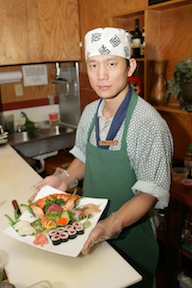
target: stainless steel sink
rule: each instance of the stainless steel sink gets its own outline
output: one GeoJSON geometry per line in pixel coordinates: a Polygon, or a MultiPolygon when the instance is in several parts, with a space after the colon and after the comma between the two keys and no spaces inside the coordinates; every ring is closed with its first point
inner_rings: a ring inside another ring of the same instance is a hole
{"type": "Polygon", "coordinates": [[[24,131],[22,132],[11,134],[8,136],[9,142],[12,146],[12,144],[16,144],[32,141],[37,139],[41,136],[36,132],[30,132],[24,131]]]}
{"type": "Polygon", "coordinates": [[[69,127],[58,125],[56,126],[52,126],[48,128],[37,128],[37,130],[40,135],[47,136],[56,136],[58,135],[70,133],[74,131],[75,130],[69,127]]]}
{"type": "Polygon", "coordinates": [[[28,157],[33,157],[56,151],[63,149],[69,148],[73,146],[75,141],[75,129],[62,124],[57,126],[43,125],[37,125],[32,133],[27,131],[15,133],[8,137],[9,144],[13,146],[17,151],[28,157]]]}

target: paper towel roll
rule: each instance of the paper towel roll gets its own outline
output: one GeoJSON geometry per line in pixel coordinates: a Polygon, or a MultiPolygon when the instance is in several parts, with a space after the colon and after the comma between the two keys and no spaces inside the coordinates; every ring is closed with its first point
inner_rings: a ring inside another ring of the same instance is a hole
{"type": "Polygon", "coordinates": [[[13,82],[17,82],[21,81],[22,77],[22,72],[20,71],[11,71],[9,72],[1,72],[0,75],[0,84],[10,83],[13,82]]]}

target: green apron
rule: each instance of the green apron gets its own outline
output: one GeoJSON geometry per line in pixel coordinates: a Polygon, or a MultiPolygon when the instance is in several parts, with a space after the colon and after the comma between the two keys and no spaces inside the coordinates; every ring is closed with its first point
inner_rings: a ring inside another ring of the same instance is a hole
{"type": "MultiPolygon", "coordinates": [[[[126,116],[124,132],[123,133],[121,149],[117,151],[107,150],[96,147],[92,145],[88,141],[87,148],[85,174],[83,188],[83,195],[98,198],[105,198],[109,199],[109,204],[103,216],[103,218],[110,215],[117,210],[126,202],[134,196],[131,188],[136,181],[136,176],[134,172],[131,168],[126,149],[126,139],[129,123],[137,101],[137,95],[133,91],[126,116]]],[[[117,239],[111,240],[109,242],[125,259],[134,266],[143,277],[144,281],[134,287],[150,288],[156,269],[158,258],[158,245],[151,227],[148,215],[146,215],[135,224],[127,228],[125,228],[117,239]]],[[[88,139],[89,140],[92,129],[93,130],[95,122],[95,117],[91,124],[89,131],[88,139]]]]}

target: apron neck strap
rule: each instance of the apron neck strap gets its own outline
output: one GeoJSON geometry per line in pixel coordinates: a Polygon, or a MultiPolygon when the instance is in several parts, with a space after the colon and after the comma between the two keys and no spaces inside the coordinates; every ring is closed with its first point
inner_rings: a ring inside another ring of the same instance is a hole
{"type": "MultiPolygon", "coordinates": [[[[132,92],[132,88],[130,85],[127,93],[125,98],[116,112],[111,124],[106,140],[113,140],[122,124],[126,116],[127,111],[128,109],[129,103],[131,99],[132,92]]],[[[96,134],[97,146],[103,149],[109,149],[109,146],[103,146],[99,145],[100,138],[99,133],[99,122],[98,111],[101,101],[100,101],[97,109],[96,116],[96,134]]]]}

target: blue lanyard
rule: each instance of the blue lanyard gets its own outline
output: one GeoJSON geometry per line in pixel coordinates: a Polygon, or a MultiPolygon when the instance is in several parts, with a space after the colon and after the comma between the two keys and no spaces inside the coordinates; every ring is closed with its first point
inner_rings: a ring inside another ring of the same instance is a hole
{"type": "MultiPolygon", "coordinates": [[[[129,90],[125,98],[116,112],[110,127],[106,140],[113,140],[122,124],[126,116],[127,111],[130,101],[132,93],[132,88],[129,84],[129,90]]],[[[96,134],[97,146],[100,148],[105,149],[109,149],[110,146],[105,146],[99,145],[100,138],[99,133],[99,123],[98,110],[101,103],[102,99],[101,99],[97,108],[96,115],[96,134]]]]}

